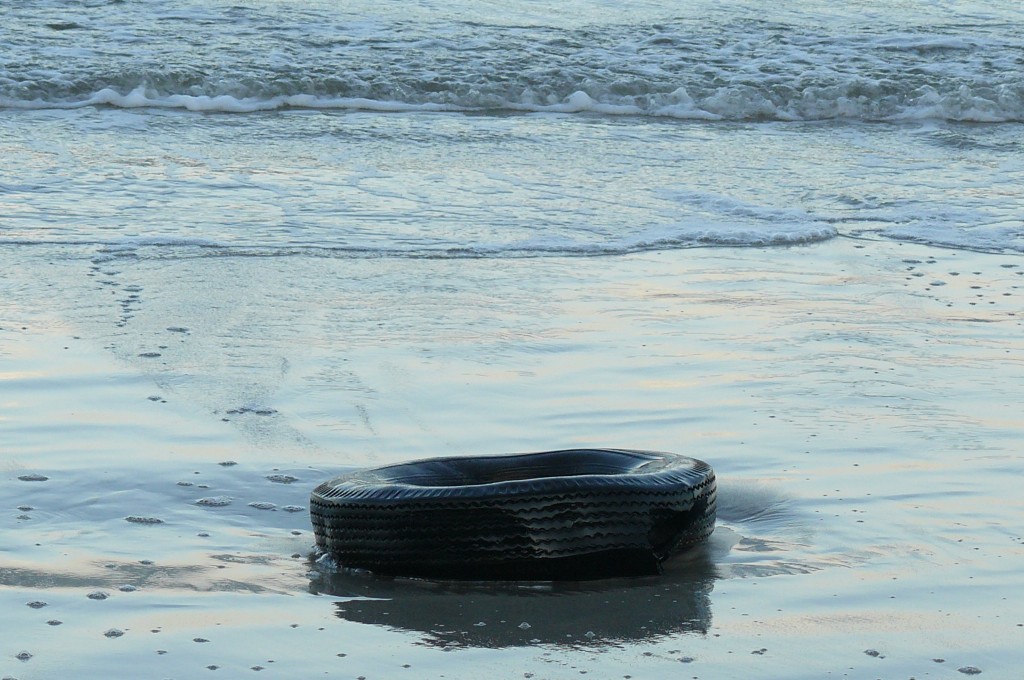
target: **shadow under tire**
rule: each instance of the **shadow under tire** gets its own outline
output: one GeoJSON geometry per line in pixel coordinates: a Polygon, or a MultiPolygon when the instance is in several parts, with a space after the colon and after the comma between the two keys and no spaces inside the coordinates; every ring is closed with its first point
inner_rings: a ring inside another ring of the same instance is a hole
{"type": "Polygon", "coordinates": [[[703,461],[671,453],[617,449],[573,449],[497,456],[435,458],[350,472],[319,485],[311,494],[310,513],[318,548],[336,559],[343,567],[369,570],[379,574],[444,579],[501,580],[578,580],[658,574],[665,559],[708,538],[714,530],[717,486],[712,468],[703,461]]]}

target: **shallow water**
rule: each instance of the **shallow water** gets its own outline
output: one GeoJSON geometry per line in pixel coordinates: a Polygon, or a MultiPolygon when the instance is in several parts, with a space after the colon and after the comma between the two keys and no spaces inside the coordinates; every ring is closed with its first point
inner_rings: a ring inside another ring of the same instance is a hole
{"type": "MultiPolygon", "coordinates": [[[[363,283],[319,319],[301,315],[280,300],[314,288],[281,258],[126,259],[96,278],[90,259],[42,269],[54,278],[86,281],[72,306],[27,309],[7,303],[6,314],[25,326],[4,326],[5,548],[2,597],[23,632],[7,655],[15,677],[43,677],[73,659],[83,678],[144,666],[156,677],[188,677],[212,665],[222,672],[387,677],[413,669],[426,677],[467,677],[511,667],[538,677],[660,677],[684,663],[696,677],[717,677],[722,668],[742,677],[920,676],[977,666],[993,677],[1010,677],[1023,624],[1012,594],[1024,554],[1014,473],[1020,466],[1020,319],[1014,301],[1023,285],[1015,258],[845,240],[761,256],[742,250],[610,257],[598,272],[571,258],[456,262],[320,259],[312,276],[327,290],[333,272],[363,283]],[[708,546],[673,562],[661,579],[512,587],[391,581],[334,573],[310,561],[312,538],[305,509],[312,486],[347,468],[415,457],[603,444],[675,450],[712,461],[721,482],[719,527],[708,546]],[[166,294],[175,280],[189,280],[213,307],[236,311],[271,297],[263,323],[224,333],[205,308],[166,294]],[[428,287],[372,306],[419,265],[433,274],[428,287]],[[508,299],[491,294],[509,276],[536,294],[508,299]],[[121,300],[126,285],[140,290],[126,322],[121,300]]],[[[40,295],[53,281],[28,275],[18,283],[19,299],[40,295]]]]}
{"type": "Polygon", "coordinates": [[[46,0],[6,11],[0,36],[0,258],[0,605],[7,614],[0,649],[0,677],[82,677],[408,677],[794,678],[1017,677],[1024,618],[1014,598],[1024,557],[1021,498],[1024,254],[1020,8],[1012,4],[859,3],[841,8],[805,0],[766,13],[761,3],[601,4],[386,3],[330,4],[46,0]],[[670,450],[709,460],[720,478],[720,523],[709,544],[670,563],[662,578],[575,584],[440,584],[336,572],[312,557],[307,495],[316,484],[344,470],[422,457],[543,450],[580,445],[670,450]]]}

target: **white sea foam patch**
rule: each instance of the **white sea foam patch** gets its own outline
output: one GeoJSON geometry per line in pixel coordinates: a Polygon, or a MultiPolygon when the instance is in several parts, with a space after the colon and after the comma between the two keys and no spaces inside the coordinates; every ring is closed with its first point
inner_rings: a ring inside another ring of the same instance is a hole
{"type": "Polygon", "coordinates": [[[620,94],[621,82],[590,82],[564,96],[551,93],[539,94],[527,88],[512,96],[466,86],[457,82],[425,91],[409,88],[376,96],[342,96],[299,92],[285,94],[275,93],[277,86],[249,88],[246,96],[221,92],[211,85],[209,94],[179,93],[142,84],[126,91],[107,86],[86,96],[38,96],[23,99],[0,93],[0,109],[46,110],[106,106],[129,109],[174,109],[204,113],[246,114],[287,109],[375,111],[384,113],[493,112],[580,114],[666,118],[696,121],[809,121],[824,120],[913,121],[941,120],[982,123],[1024,122],[1024,83],[970,83],[901,87],[885,80],[853,76],[844,82],[740,83],[711,88],[700,84],[678,85],[667,91],[656,91],[662,83],[635,84],[631,87],[645,91],[641,94],[620,94]]]}
{"type": "Polygon", "coordinates": [[[837,236],[837,230],[830,225],[805,224],[807,225],[793,225],[789,228],[767,229],[749,229],[739,228],[714,230],[690,227],[681,229],[678,236],[646,244],[651,250],[661,246],[668,247],[675,243],[699,245],[749,247],[780,246],[808,244],[831,239],[837,236]]]}
{"type": "MultiPolygon", "coordinates": [[[[933,204],[911,201],[863,210],[859,220],[850,222],[849,235],[855,237],[880,237],[902,242],[912,242],[952,249],[994,253],[1024,253],[1024,222],[1019,217],[1019,205],[993,202],[987,197],[970,205],[969,198],[953,197],[948,203],[933,204]]],[[[993,195],[1013,190],[990,183],[993,195]]],[[[1003,170],[1007,178],[1012,176],[1012,164],[1005,164],[1003,170]]]]}
{"type": "Polygon", "coordinates": [[[882,235],[898,241],[910,241],[957,249],[970,250],[981,252],[1011,252],[1024,253],[1024,221],[1002,221],[968,227],[949,224],[923,223],[895,226],[882,230],[882,235]]]}
{"type": "MultiPolygon", "coordinates": [[[[304,109],[342,109],[385,112],[472,112],[495,109],[534,113],[579,113],[588,112],[609,115],[644,115],[647,111],[633,103],[620,104],[597,101],[583,91],[576,91],[559,102],[546,104],[536,103],[528,92],[519,101],[475,100],[471,98],[460,103],[410,102],[394,100],[380,100],[362,97],[333,97],[308,94],[238,97],[226,94],[210,95],[160,94],[143,84],[124,94],[112,88],[105,88],[80,100],[54,101],[42,98],[23,100],[0,96],[0,108],[25,109],[71,109],[105,105],[120,108],[151,108],[180,109],[198,112],[233,113],[250,113],[291,108],[304,109]]],[[[677,115],[684,118],[683,109],[665,108],[659,115],[677,115]]],[[[693,111],[691,117],[717,119],[717,115],[693,111]]]]}
{"type": "MultiPolygon", "coordinates": [[[[524,95],[524,101],[511,101],[490,105],[477,101],[468,100],[462,103],[408,102],[393,100],[379,100],[361,97],[333,97],[308,94],[281,95],[265,97],[238,97],[226,94],[214,95],[159,94],[146,86],[139,86],[124,95],[113,88],[105,88],[83,99],[66,101],[51,101],[44,99],[20,100],[0,96],[0,107],[27,109],[69,109],[107,105],[120,108],[154,108],[177,109],[200,112],[235,113],[251,113],[289,108],[310,109],[344,109],[387,112],[469,112],[493,108],[525,112],[568,113],[590,112],[611,115],[641,115],[646,112],[640,107],[632,104],[613,104],[596,101],[583,91],[576,91],[560,102],[549,104],[533,103],[529,95],[524,95]]],[[[697,112],[694,117],[718,117],[697,112]]]]}
{"type": "Polygon", "coordinates": [[[660,196],[678,204],[681,215],[679,222],[657,230],[650,230],[632,240],[634,247],[647,249],[674,244],[744,246],[794,245],[827,240],[839,235],[834,225],[804,210],[763,205],[712,192],[680,189],[658,191],[660,196]]]}
{"type": "Polygon", "coordinates": [[[122,108],[154,108],[177,109],[199,112],[234,113],[250,113],[288,108],[325,109],[348,109],[390,112],[425,111],[458,111],[466,108],[432,103],[407,103],[399,101],[382,101],[363,98],[332,98],[305,94],[283,95],[264,97],[238,97],[226,94],[208,95],[160,94],[143,84],[124,94],[112,88],[105,88],[83,99],[62,101],[52,101],[45,99],[19,100],[0,96],[0,107],[27,109],[70,109],[106,105],[122,108]]]}

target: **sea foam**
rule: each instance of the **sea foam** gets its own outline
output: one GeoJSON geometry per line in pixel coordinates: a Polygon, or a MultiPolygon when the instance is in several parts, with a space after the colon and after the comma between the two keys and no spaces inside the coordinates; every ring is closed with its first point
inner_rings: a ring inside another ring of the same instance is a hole
{"type": "Polygon", "coordinates": [[[1016,86],[1008,83],[975,86],[961,84],[950,90],[924,85],[894,93],[883,93],[885,85],[852,81],[840,84],[793,87],[781,94],[776,88],[739,85],[720,87],[694,98],[683,85],[668,92],[625,97],[600,87],[574,91],[553,102],[539,103],[528,91],[515,98],[503,99],[477,93],[439,97],[434,93],[414,93],[406,99],[336,96],[312,93],[274,94],[257,89],[247,96],[219,93],[213,87],[210,94],[183,94],[139,84],[126,91],[107,87],[81,97],[56,95],[22,99],[0,93],[0,108],[33,110],[64,109],[104,106],[128,109],[148,108],[171,109],[203,113],[247,114],[288,109],[370,111],[388,113],[487,112],[580,114],[666,118],[694,121],[782,121],[854,120],[899,122],[938,120],[983,123],[1024,122],[1024,83],[1016,86]]]}

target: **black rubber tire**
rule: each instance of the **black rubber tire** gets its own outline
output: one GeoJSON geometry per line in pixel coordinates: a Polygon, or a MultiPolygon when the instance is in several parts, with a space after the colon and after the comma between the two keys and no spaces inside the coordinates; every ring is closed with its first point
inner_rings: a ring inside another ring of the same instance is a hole
{"type": "Polygon", "coordinates": [[[674,553],[705,540],[714,530],[717,486],[712,468],[704,461],[669,453],[613,449],[576,449],[502,456],[437,458],[351,472],[319,485],[311,494],[310,513],[318,547],[335,558],[343,567],[366,569],[380,574],[449,579],[500,580],[580,580],[661,573],[661,563],[674,553]]]}

